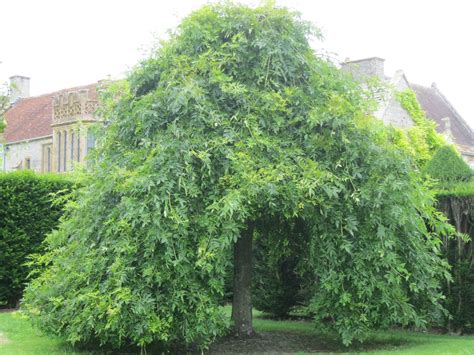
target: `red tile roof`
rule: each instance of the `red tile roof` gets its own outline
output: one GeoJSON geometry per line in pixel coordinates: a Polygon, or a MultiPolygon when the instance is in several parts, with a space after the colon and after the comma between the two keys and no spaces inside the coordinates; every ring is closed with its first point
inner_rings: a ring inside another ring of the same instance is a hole
{"type": "Polygon", "coordinates": [[[52,109],[53,97],[61,93],[85,89],[90,89],[89,94],[89,99],[93,100],[97,99],[96,84],[92,84],[84,86],[66,89],[38,96],[21,99],[14,104],[5,114],[5,118],[7,125],[4,131],[4,138],[7,143],[37,138],[52,135],[52,109]]]}

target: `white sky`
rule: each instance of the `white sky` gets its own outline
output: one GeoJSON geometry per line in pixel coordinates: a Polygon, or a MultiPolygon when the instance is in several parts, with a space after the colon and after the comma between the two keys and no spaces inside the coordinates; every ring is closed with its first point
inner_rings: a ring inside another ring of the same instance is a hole
{"type": "MultiPolygon", "coordinates": [[[[182,18],[209,1],[197,0],[148,1],[144,0],[125,1],[93,0],[39,0],[7,0],[0,3],[0,82],[6,81],[11,75],[17,74],[31,77],[31,94],[36,95],[74,86],[92,83],[111,75],[112,78],[120,78],[145,55],[157,38],[163,38],[167,30],[178,25],[182,18]]],[[[378,56],[385,59],[386,74],[390,76],[398,69],[403,69],[409,81],[425,85],[435,82],[462,116],[474,127],[474,99],[470,89],[474,80],[474,25],[473,14],[474,2],[465,0],[276,0],[277,5],[284,5],[300,11],[305,19],[313,22],[324,31],[325,41],[320,45],[340,60],[378,56]]],[[[257,0],[240,0],[241,3],[256,4],[257,0]]]]}

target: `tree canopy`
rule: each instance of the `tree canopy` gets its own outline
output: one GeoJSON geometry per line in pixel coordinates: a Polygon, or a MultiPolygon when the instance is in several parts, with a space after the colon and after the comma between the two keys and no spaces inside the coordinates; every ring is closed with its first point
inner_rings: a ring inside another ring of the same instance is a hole
{"type": "Polygon", "coordinates": [[[229,4],[206,6],[187,17],[167,41],[162,42],[149,58],[136,67],[125,81],[112,84],[104,94],[101,113],[107,121],[107,128],[98,127],[100,138],[91,165],[58,230],[47,238],[49,252],[37,260],[45,269],[29,286],[24,301],[25,311],[42,330],[66,335],[69,341],[82,343],[94,341],[115,346],[182,343],[206,345],[229,326],[218,304],[223,292],[224,275],[230,250],[250,225],[264,235],[264,220],[276,219],[281,223],[303,223],[307,236],[301,260],[313,279],[311,309],[320,328],[335,329],[346,344],[364,337],[370,328],[395,324],[420,326],[440,313],[440,281],[447,273],[446,264],[439,258],[439,233],[446,232],[446,226],[433,207],[433,199],[405,151],[394,145],[387,130],[370,117],[367,100],[357,85],[331,63],[314,53],[308,42],[319,32],[294,12],[270,6],[254,8],[229,4]]]}
{"type": "Polygon", "coordinates": [[[8,90],[3,88],[0,88],[0,134],[5,130],[6,124],[4,120],[4,113],[6,112],[10,105],[10,103],[8,95],[8,90]]]}

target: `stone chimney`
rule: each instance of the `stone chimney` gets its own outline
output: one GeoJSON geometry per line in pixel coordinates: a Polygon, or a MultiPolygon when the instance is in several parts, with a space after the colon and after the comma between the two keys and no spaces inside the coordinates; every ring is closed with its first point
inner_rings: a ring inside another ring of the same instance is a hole
{"type": "Polygon", "coordinates": [[[10,89],[11,91],[10,102],[13,103],[22,98],[24,98],[29,97],[30,93],[30,78],[28,77],[16,75],[11,77],[10,78],[10,84],[11,88],[10,89]]]}
{"type": "Polygon", "coordinates": [[[353,78],[357,80],[361,80],[369,78],[374,76],[383,79],[385,78],[384,73],[384,59],[377,57],[372,57],[370,58],[350,61],[348,60],[341,64],[341,68],[346,71],[352,74],[353,78]]]}

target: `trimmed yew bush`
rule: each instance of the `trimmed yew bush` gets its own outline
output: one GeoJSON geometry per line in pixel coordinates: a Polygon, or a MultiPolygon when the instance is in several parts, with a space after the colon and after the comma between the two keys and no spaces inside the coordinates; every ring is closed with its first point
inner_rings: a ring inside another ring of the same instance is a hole
{"type": "Polygon", "coordinates": [[[438,149],[438,150],[427,164],[424,170],[426,174],[439,181],[443,186],[447,183],[458,183],[463,181],[467,181],[474,176],[474,172],[461,156],[454,146],[446,145],[438,149]]]}
{"type": "Polygon", "coordinates": [[[53,195],[61,194],[71,189],[72,184],[66,177],[48,174],[39,175],[29,171],[21,171],[10,173],[0,173],[0,307],[15,307],[21,298],[29,268],[25,264],[29,254],[42,252],[41,244],[46,234],[56,227],[63,211],[61,204],[52,204],[53,195]]]}

